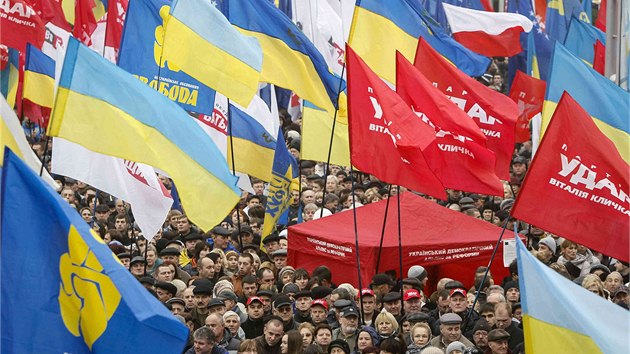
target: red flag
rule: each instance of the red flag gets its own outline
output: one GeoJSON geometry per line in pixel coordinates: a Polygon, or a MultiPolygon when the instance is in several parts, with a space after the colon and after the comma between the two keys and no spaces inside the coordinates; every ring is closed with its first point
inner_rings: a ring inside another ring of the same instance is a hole
{"type": "Polygon", "coordinates": [[[593,67],[596,71],[603,75],[605,75],[605,59],[606,49],[602,42],[601,43],[598,39],[595,44],[594,49],[595,51],[593,67]]]}
{"type": "Polygon", "coordinates": [[[595,27],[596,27],[605,33],[606,33],[606,24],[607,0],[601,0],[597,19],[595,23],[595,27]]]}
{"type": "Polygon", "coordinates": [[[516,123],[515,136],[515,142],[520,143],[530,140],[531,136],[529,125],[530,120],[536,115],[542,112],[546,87],[546,82],[528,75],[518,70],[513,80],[509,96],[513,101],[517,103],[519,110],[519,115],[516,123]]]}
{"type": "Polygon", "coordinates": [[[428,124],[437,138],[423,152],[425,159],[430,167],[446,188],[491,195],[503,196],[503,185],[494,172],[495,160],[494,154],[484,146],[486,138],[474,122],[427,79],[401,54],[397,52],[396,89],[401,98],[410,105],[414,113],[420,117],[417,124],[428,124]]]}
{"type": "Polygon", "coordinates": [[[565,92],[561,98],[525,179],[512,211],[514,217],[598,251],[604,254],[628,262],[630,219],[629,177],[628,172],[630,167],[621,156],[613,143],[601,132],[587,112],[565,92]]]}
{"type": "Polygon", "coordinates": [[[34,9],[27,3],[22,0],[2,0],[0,8],[0,43],[9,47],[17,49],[21,52],[25,52],[26,47],[26,43],[34,44],[37,48],[41,48],[45,35],[45,27],[43,22],[34,9]]]}
{"type": "Polygon", "coordinates": [[[46,129],[48,125],[50,118],[51,108],[45,107],[40,106],[34,103],[27,99],[23,99],[21,103],[22,115],[24,118],[29,120],[43,128],[46,129]]]}
{"type": "Polygon", "coordinates": [[[75,5],[75,19],[73,32],[73,36],[75,37],[84,44],[88,46],[91,44],[91,37],[97,26],[97,20],[94,15],[93,9],[96,5],[93,0],[76,0],[75,5]]]}
{"type": "Polygon", "coordinates": [[[61,6],[61,2],[57,0],[26,0],[33,8],[40,17],[44,24],[51,23],[58,27],[63,29],[69,32],[72,30],[70,25],[66,19],[61,6]]]}
{"type": "Polygon", "coordinates": [[[441,199],[445,199],[444,187],[429,168],[422,154],[422,150],[431,144],[435,139],[435,132],[425,124],[418,124],[418,118],[404,101],[381,80],[349,46],[347,46],[349,133],[351,161],[359,170],[369,173],[386,182],[401,185],[416,191],[425,193],[441,199]]]}
{"type": "Polygon", "coordinates": [[[517,105],[508,97],[487,87],[466,75],[448,62],[424,40],[420,37],[414,64],[425,76],[435,86],[447,95],[451,100],[471,117],[488,139],[486,145],[489,149],[495,153],[496,160],[495,169],[496,175],[503,180],[509,180],[509,170],[514,147],[514,131],[518,110],[517,105]]]}
{"type": "Polygon", "coordinates": [[[121,41],[123,28],[128,4],[128,0],[109,0],[108,5],[107,19],[106,28],[105,47],[113,48],[114,59],[117,59],[121,41]]]}

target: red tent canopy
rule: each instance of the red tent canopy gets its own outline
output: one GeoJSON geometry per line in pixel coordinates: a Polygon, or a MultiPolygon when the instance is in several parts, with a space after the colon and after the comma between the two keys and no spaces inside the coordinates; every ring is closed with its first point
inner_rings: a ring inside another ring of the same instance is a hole
{"type": "MultiPolygon", "coordinates": [[[[400,198],[403,259],[403,278],[412,265],[422,265],[429,273],[429,292],[441,277],[449,277],[460,281],[470,288],[474,283],[474,272],[478,266],[487,266],[502,229],[494,225],[446,208],[411,193],[403,193],[400,198]]],[[[289,237],[288,261],[291,266],[306,268],[309,272],[318,266],[325,265],[331,269],[334,282],[338,284],[348,282],[358,287],[353,211],[349,210],[328,217],[289,227],[289,237]]],[[[356,208],[362,285],[366,288],[375,272],[387,200],[356,208]]],[[[397,197],[391,197],[385,230],[379,272],[394,270],[399,274],[398,228],[397,219],[398,215],[397,197]]],[[[495,282],[500,284],[502,279],[510,273],[503,265],[503,247],[500,246],[491,269],[495,282]]],[[[504,238],[513,238],[513,232],[506,230],[504,238]]]]}

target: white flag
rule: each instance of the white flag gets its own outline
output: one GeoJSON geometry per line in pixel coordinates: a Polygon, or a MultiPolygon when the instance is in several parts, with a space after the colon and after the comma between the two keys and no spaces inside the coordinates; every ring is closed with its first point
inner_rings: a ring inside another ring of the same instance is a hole
{"type": "MultiPolygon", "coordinates": [[[[344,27],[340,14],[326,1],[321,1],[311,0],[307,1],[299,0],[294,0],[292,4],[293,6],[293,20],[302,31],[313,43],[318,50],[323,56],[330,69],[337,75],[341,76],[344,64],[345,48],[345,44],[347,37],[344,37],[344,27]]],[[[341,12],[341,2],[336,6],[341,12]]]]}
{"type": "Polygon", "coordinates": [[[173,199],[157,177],[154,169],[150,166],[94,152],[79,145],[60,138],[53,138],[52,168],[53,173],[70,177],[84,182],[115,197],[126,201],[131,204],[135,221],[147,240],[151,240],[162,226],[173,203],[173,199]]]}

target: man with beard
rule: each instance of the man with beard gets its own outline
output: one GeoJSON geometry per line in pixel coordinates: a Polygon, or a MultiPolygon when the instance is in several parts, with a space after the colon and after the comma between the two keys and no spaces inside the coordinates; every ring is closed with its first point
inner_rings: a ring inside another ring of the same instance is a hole
{"type": "Polygon", "coordinates": [[[339,317],[339,321],[340,327],[333,330],[332,337],[333,340],[340,339],[347,343],[351,351],[354,351],[357,339],[358,333],[358,312],[354,306],[348,306],[341,310],[339,317]]]}

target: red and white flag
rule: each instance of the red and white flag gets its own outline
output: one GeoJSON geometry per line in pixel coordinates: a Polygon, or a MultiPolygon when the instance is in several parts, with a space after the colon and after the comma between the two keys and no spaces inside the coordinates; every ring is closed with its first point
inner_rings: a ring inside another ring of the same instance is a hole
{"type": "Polygon", "coordinates": [[[462,72],[446,60],[425,41],[421,38],[418,44],[414,65],[436,87],[446,95],[476,123],[487,138],[486,147],[494,152],[496,158],[495,171],[497,176],[503,180],[510,180],[509,172],[514,146],[514,132],[516,120],[519,113],[517,105],[509,97],[487,87],[462,72]]]}
{"type": "Polygon", "coordinates": [[[511,213],[515,217],[559,236],[563,237],[617,259],[628,262],[630,219],[630,208],[629,165],[621,156],[613,142],[601,132],[591,117],[566,91],[561,98],[530,167],[511,213]]]}
{"type": "Polygon", "coordinates": [[[413,190],[425,193],[441,199],[445,199],[444,187],[429,167],[421,152],[435,141],[435,131],[427,124],[418,124],[418,118],[404,101],[384,82],[378,77],[350,47],[346,46],[347,62],[349,125],[349,132],[351,163],[363,172],[369,173],[388,183],[401,185],[413,190]]]}
{"type": "Polygon", "coordinates": [[[451,29],[454,39],[469,49],[483,55],[490,56],[503,56],[507,57],[515,55],[519,53],[524,49],[521,46],[519,38],[521,33],[531,31],[533,24],[528,18],[522,15],[514,13],[505,13],[489,12],[470,9],[443,3],[443,8],[451,29]]]}
{"type": "Polygon", "coordinates": [[[414,124],[420,124],[430,126],[434,132],[436,138],[433,143],[423,150],[424,157],[430,167],[445,187],[470,192],[499,196],[503,196],[503,185],[494,172],[495,160],[494,153],[485,147],[486,137],[470,118],[452,102],[427,79],[401,54],[397,52],[396,90],[400,97],[409,104],[411,108],[418,118],[414,124]]]}
{"type": "Polygon", "coordinates": [[[150,166],[94,152],[79,145],[60,138],[53,138],[52,171],[57,174],[70,177],[84,182],[115,197],[126,201],[131,204],[135,220],[146,239],[151,240],[162,226],[173,203],[172,197],[157,177],[154,169],[150,166]]]}
{"type": "Polygon", "coordinates": [[[128,4],[128,0],[108,0],[107,23],[107,29],[105,37],[105,57],[116,63],[120,46],[122,35],[128,4]]]}

